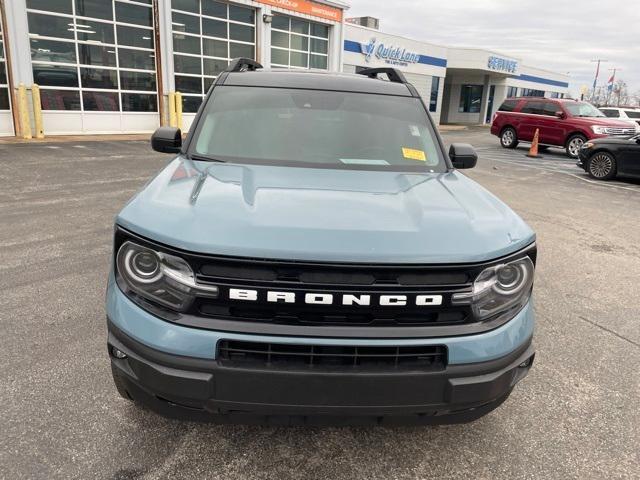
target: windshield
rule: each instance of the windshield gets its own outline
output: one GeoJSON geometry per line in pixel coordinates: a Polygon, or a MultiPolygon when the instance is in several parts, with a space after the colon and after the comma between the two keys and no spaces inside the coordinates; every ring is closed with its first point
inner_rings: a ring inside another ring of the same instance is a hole
{"type": "Polygon", "coordinates": [[[342,92],[273,88],[221,86],[216,87],[202,114],[189,153],[232,163],[257,163],[306,167],[434,172],[446,172],[446,166],[423,105],[418,98],[342,92]]]}
{"type": "Polygon", "coordinates": [[[562,104],[566,110],[574,117],[605,117],[605,115],[592,105],[588,103],[584,102],[566,102],[562,104]]]}
{"type": "Polygon", "coordinates": [[[626,115],[630,118],[636,119],[640,119],[640,111],[626,110],[625,111],[626,115]]]}

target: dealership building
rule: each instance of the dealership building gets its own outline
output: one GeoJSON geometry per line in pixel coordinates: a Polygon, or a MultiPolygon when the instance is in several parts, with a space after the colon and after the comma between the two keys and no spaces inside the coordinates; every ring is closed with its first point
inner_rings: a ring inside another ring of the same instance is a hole
{"type": "Polygon", "coordinates": [[[229,2],[206,0],[0,0],[0,135],[10,136],[41,127],[45,134],[147,133],[171,121],[173,111],[177,108],[181,126],[187,131],[210,85],[233,57],[250,57],[270,68],[290,68],[353,72],[369,67],[392,66],[399,69],[419,91],[437,123],[486,124],[504,97],[517,95],[560,97],[568,94],[568,76],[525,65],[520,59],[495,51],[440,46],[378,31],[376,19],[345,19],[348,4],[340,0],[240,0],[229,2]]]}

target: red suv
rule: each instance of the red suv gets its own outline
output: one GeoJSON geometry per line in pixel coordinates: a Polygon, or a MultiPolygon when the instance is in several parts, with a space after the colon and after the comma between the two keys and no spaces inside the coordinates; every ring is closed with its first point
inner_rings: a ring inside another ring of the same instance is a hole
{"type": "Polygon", "coordinates": [[[539,129],[539,140],[542,151],[551,146],[563,147],[571,158],[577,158],[581,147],[588,140],[610,136],[633,136],[636,132],[635,127],[625,122],[608,118],[591,104],[575,100],[525,97],[526,98],[510,98],[504,101],[494,116],[490,133],[499,137],[503,148],[515,148],[520,141],[532,142],[536,129],[539,129]]]}

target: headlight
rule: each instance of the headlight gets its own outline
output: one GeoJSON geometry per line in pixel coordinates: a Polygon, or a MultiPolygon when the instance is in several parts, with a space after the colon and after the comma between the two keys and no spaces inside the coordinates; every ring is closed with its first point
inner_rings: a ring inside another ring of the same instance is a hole
{"type": "Polygon", "coordinates": [[[475,317],[480,320],[485,320],[496,315],[523,307],[530,298],[533,282],[535,269],[533,263],[528,256],[520,259],[504,264],[489,267],[482,271],[474,282],[471,292],[454,294],[451,301],[455,305],[470,305],[475,317]]]}
{"type": "Polygon", "coordinates": [[[590,127],[595,134],[606,135],[607,135],[609,131],[609,127],[594,125],[590,127]]]}
{"type": "Polygon", "coordinates": [[[582,149],[589,149],[593,148],[595,144],[591,142],[587,142],[583,144],[582,149]]]}
{"type": "Polygon", "coordinates": [[[198,284],[195,279],[195,275],[187,262],[181,258],[161,252],[127,241],[119,248],[116,259],[117,272],[131,290],[140,296],[176,311],[186,311],[197,296],[216,297],[218,293],[218,287],[198,284]]]}

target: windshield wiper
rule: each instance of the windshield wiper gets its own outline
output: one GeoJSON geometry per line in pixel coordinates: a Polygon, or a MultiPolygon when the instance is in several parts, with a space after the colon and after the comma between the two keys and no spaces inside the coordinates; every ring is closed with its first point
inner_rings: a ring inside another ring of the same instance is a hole
{"type": "Polygon", "coordinates": [[[198,154],[188,154],[187,156],[190,160],[201,161],[217,162],[222,163],[226,163],[226,161],[212,157],[198,154]]]}

